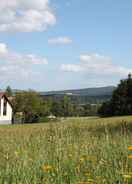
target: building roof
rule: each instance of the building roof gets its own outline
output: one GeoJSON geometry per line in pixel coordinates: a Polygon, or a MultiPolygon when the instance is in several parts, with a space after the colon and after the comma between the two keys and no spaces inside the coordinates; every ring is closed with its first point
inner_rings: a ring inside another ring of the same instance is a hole
{"type": "Polygon", "coordinates": [[[0,99],[4,97],[5,97],[8,102],[11,106],[12,107],[13,107],[11,102],[8,97],[7,97],[5,92],[0,92],[0,99]]]}

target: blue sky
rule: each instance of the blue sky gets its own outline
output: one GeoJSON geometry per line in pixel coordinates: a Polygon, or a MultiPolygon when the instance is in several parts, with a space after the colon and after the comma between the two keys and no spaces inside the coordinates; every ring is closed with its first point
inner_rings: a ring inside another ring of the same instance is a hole
{"type": "Polygon", "coordinates": [[[8,84],[13,88],[43,90],[54,90],[78,88],[96,87],[110,85],[116,85],[120,79],[126,77],[128,73],[132,71],[131,60],[132,62],[132,22],[132,1],[116,0],[66,0],[39,0],[26,0],[2,0],[0,7],[0,74],[0,88],[5,88],[8,84]]]}

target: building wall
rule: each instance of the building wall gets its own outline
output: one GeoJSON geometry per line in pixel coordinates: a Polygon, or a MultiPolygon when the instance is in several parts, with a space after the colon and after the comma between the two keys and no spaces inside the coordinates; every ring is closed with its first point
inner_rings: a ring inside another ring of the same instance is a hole
{"type": "Polygon", "coordinates": [[[1,100],[1,104],[0,105],[1,105],[0,118],[0,124],[12,124],[12,108],[8,101],[7,102],[7,111],[6,115],[3,115],[3,110],[4,100],[4,96],[1,100]]]}

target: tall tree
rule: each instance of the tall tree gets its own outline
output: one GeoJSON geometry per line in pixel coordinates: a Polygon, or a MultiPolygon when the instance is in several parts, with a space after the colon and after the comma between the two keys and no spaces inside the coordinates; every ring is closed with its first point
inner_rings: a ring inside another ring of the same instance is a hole
{"type": "Polygon", "coordinates": [[[23,114],[23,122],[26,123],[30,123],[37,122],[39,119],[39,117],[43,116],[44,112],[45,109],[43,105],[43,101],[39,95],[39,94],[33,91],[31,91],[25,92],[27,91],[23,92],[16,93],[15,97],[13,101],[14,111],[14,113],[18,112],[22,112],[23,114]]]}
{"type": "Polygon", "coordinates": [[[99,110],[99,114],[109,116],[115,115],[113,116],[118,115],[131,115],[132,113],[132,78],[131,74],[129,74],[127,79],[123,80],[121,80],[119,84],[115,90],[114,90],[111,100],[108,102],[103,104],[101,108],[99,110]]]}
{"type": "Polygon", "coordinates": [[[5,91],[7,96],[10,97],[13,95],[13,92],[10,86],[7,86],[7,87],[5,91]]]}

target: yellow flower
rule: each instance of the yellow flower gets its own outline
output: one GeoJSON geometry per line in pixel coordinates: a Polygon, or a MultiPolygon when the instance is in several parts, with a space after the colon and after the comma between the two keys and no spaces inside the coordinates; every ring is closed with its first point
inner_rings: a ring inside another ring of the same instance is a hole
{"type": "Polygon", "coordinates": [[[85,158],[83,157],[81,157],[80,160],[81,163],[85,161],[85,158]]]}
{"type": "Polygon", "coordinates": [[[51,172],[53,169],[54,168],[50,165],[43,165],[42,168],[43,171],[46,172],[51,172]]]}
{"type": "Polygon", "coordinates": [[[131,151],[132,151],[132,146],[128,146],[128,150],[131,151]]]}
{"type": "Polygon", "coordinates": [[[91,179],[88,179],[88,182],[93,182],[95,180],[91,179]]]}
{"type": "Polygon", "coordinates": [[[132,159],[132,155],[128,155],[128,159],[132,159]]]}
{"type": "Polygon", "coordinates": [[[126,174],[122,176],[126,179],[131,179],[132,177],[131,175],[126,174]]]}
{"type": "Polygon", "coordinates": [[[85,175],[86,176],[90,176],[92,174],[90,172],[86,172],[85,175]]]}

